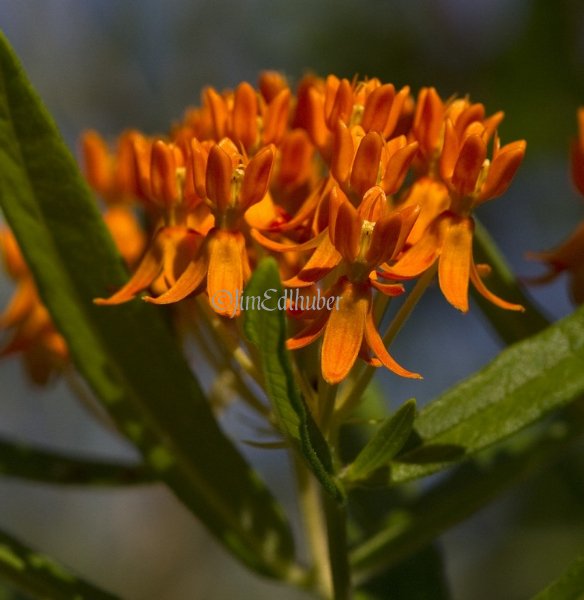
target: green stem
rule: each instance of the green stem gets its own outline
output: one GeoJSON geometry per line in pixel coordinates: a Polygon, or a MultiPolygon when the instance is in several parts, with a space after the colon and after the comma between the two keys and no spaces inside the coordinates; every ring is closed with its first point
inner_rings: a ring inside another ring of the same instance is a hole
{"type": "Polygon", "coordinates": [[[328,549],[333,591],[332,599],[337,600],[350,600],[352,597],[351,584],[351,573],[348,555],[347,532],[347,516],[345,506],[341,506],[332,498],[327,494],[322,494],[322,500],[324,512],[326,517],[327,529],[328,549]]]}
{"type": "MultiPolygon", "coordinates": [[[[383,338],[384,345],[388,347],[395,338],[411,314],[417,304],[432,281],[437,270],[437,263],[435,263],[419,279],[396,314],[383,338]]],[[[345,416],[352,411],[355,406],[360,400],[371,380],[376,370],[374,367],[368,367],[357,376],[350,388],[341,399],[337,416],[337,420],[341,420],[345,416]]]]}
{"type": "Polygon", "coordinates": [[[318,590],[323,597],[330,598],[332,594],[332,586],[328,555],[326,531],[324,517],[320,501],[320,487],[306,466],[306,462],[293,451],[292,456],[298,491],[299,506],[312,566],[312,572],[318,590]]]}

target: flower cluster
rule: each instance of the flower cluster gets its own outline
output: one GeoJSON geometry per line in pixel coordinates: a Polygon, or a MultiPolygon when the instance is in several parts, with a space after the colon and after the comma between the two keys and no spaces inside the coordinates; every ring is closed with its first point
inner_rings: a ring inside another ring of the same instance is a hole
{"type": "MultiPolygon", "coordinates": [[[[136,131],[125,131],[111,149],[95,131],[83,136],[83,155],[87,180],[106,203],[108,210],[142,210],[150,239],[127,284],[95,302],[103,306],[127,302],[146,291],[143,300],[155,304],[172,304],[197,295],[213,298],[226,290],[233,299],[244,287],[260,258],[269,253],[277,258],[285,287],[301,288],[305,296],[339,297],[338,310],[300,310],[290,304],[288,313],[294,321],[289,349],[306,347],[322,336],[321,363],[324,380],[335,385],[347,376],[358,357],[373,366],[383,366],[404,377],[420,377],[399,365],[389,353],[378,329],[377,300],[404,293],[402,282],[436,270],[443,296],[457,309],[467,312],[469,282],[490,301],[504,309],[523,310],[490,293],[483,281],[489,267],[474,264],[472,248],[474,208],[506,191],[525,153],[524,140],[501,146],[496,130],[504,114],[486,116],[484,107],[465,98],[442,100],[434,88],[423,88],[415,99],[407,86],[399,90],[374,78],[364,81],[306,76],[293,91],[282,74],[265,72],[256,88],[245,82],[223,93],[209,87],[203,91],[201,105],[191,109],[164,136],[148,136],[136,131]]],[[[129,231],[117,242],[123,254],[127,245],[141,247],[143,231],[129,231]]],[[[210,307],[222,318],[238,317],[239,308],[211,302],[210,307]]]]}

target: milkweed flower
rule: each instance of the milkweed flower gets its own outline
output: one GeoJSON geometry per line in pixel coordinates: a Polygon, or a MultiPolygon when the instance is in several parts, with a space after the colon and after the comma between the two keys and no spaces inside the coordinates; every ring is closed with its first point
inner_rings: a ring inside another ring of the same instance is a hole
{"type": "MultiPolygon", "coordinates": [[[[288,340],[288,349],[298,349],[306,346],[324,335],[321,353],[321,365],[324,379],[332,384],[342,381],[351,369],[358,355],[374,366],[383,365],[395,373],[405,377],[419,378],[419,375],[401,367],[389,354],[376,328],[372,311],[372,289],[392,297],[403,293],[402,285],[378,282],[375,271],[379,265],[392,259],[399,254],[417,215],[417,208],[411,207],[396,211],[389,211],[385,194],[380,187],[376,186],[366,192],[359,209],[355,209],[342,191],[336,186],[331,192],[328,237],[335,253],[334,258],[326,263],[322,268],[304,272],[304,282],[316,283],[335,268],[339,268],[339,276],[326,293],[327,297],[338,297],[338,310],[329,310],[325,307],[315,315],[313,321],[297,334],[288,340]]],[[[296,281],[291,279],[287,284],[294,285],[296,281]]]]}
{"type": "Polygon", "coordinates": [[[485,202],[503,194],[509,186],[523,158],[526,144],[522,140],[500,147],[499,137],[495,136],[491,160],[487,160],[487,145],[495,123],[501,120],[499,115],[484,122],[482,105],[470,105],[464,101],[449,110],[439,104],[436,93],[431,90],[423,96],[429,122],[424,128],[418,126],[422,153],[429,162],[428,174],[414,184],[406,204],[423,200],[421,223],[411,240],[412,246],[396,264],[385,269],[383,274],[396,278],[416,277],[438,261],[438,276],[441,290],[448,301],[463,313],[468,311],[468,286],[470,281],[481,295],[499,307],[511,310],[523,310],[522,306],[504,301],[488,290],[473,259],[472,242],[474,229],[473,210],[485,202]],[[443,116],[445,120],[439,130],[438,124],[443,116]]]}

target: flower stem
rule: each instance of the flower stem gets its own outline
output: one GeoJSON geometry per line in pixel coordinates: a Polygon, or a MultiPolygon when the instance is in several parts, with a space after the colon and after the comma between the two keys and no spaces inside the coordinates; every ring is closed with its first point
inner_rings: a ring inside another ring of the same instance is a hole
{"type": "Polygon", "coordinates": [[[328,560],[327,537],[323,511],[321,506],[319,485],[306,466],[305,462],[293,450],[292,457],[298,490],[299,505],[312,566],[312,571],[316,586],[319,592],[323,597],[328,598],[332,597],[332,583],[328,560]]]}
{"type": "Polygon", "coordinates": [[[347,547],[347,519],[346,508],[340,505],[326,493],[322,495],[322,502],[323,508],[326,518],[327,529],[328,549],[333,591],[332,598],[335,600],[348,600],[352,597],[351,586],[351,575],[347,547]]]}

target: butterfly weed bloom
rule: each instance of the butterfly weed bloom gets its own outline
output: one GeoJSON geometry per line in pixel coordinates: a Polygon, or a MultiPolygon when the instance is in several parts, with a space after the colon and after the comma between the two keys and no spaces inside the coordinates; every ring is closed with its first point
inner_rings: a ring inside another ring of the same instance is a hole
{"type": "MultiPolygon", "coordinates": [[[[134,130],[124,131],[111,149],[94,130],[83,135],[82,146],[87,180],[105,204],[104,217],[132,273],[122,289],[109,289],[94,302],[107,306],[130,301],[142,294],[148,303],[175,305],[194,297],[209,304],[209,312],[200,304],[189,320],[196,325],[216,313],[211,329],[225,327],[231,318],[239,316],[239,307],[213,303],[214,296],[227,291],[233,298],[242,291],[261,258],[269,253],[277,259],[285,286],[340,298],[339,311],[300,311],[289,303],[288,315],[294,319],[288,346],[296,350],[321,340],[321,367],[324,380],[334,384],[347,379],[358,357],[369,366],[383,366],[404,377],[418,376],[403,368],[390,356],[379,330],[379,308],[389,298],[403,294],[402,280],[417,278],[437,267],[439,284],[449,303],[466,312],[469,280],[487,299],[504,309],[520,310],[489,292],[482,280],[488,268],[475,264],[472,256],[473,210],[506,191],[526,151],[522,140],[501,147],[496,130],[504,114],[486,117],[484,107],[465,98],[443,101],[433,88],[423,88],[415,99],[407,86],[400,89],[374,78],[366,80],[305,76],[293,90],[284,76],[273,71],[261,74],[257,87],[245,81],[232,90],[203,89],[200,106],[192,107],[161,136],[151,137],[134,130]]],[[[245,344],[235,333],[228,350],[244,362],[245,344]]]]}
{"type": "MultiPolygon", "coordinates": [[[[529,280],[533,283],[547,283],[553,280],[563,272],[568,272],[570,280],[570,293],[575,303],[580,304],[584,303],[584,220],[576,228],[564,243],[549,251],[529,253],[528,257],[545,263],[548,268],[548,272],[542,276],[529,280]]],[[[577,190],[584,196],[584,106],[578,110],[577,116],[578,122],[578,135],[572,142],[570,151],[572,180],[577,190]]]]}

